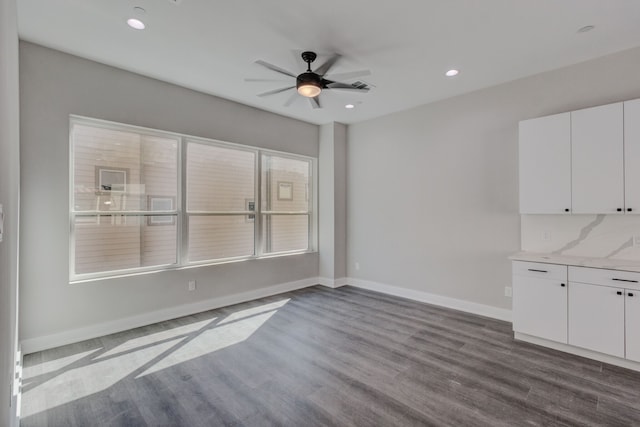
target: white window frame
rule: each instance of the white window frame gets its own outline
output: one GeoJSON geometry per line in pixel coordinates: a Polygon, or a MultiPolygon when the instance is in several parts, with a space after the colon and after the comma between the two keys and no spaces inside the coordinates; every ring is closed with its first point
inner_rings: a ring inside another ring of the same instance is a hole
{"type": "Polygon", "coordinates": [[[318,221],[317,172],[317,158],[308,156],[206,138],[108,121],[76,115],[70,115],[69,138],[69,216],[70,230],[69,239],[70,269],[69,273],[70,283],[75,283],[156,272],[250,260],[317,252],[318,221]],[[170,264],[79,274],[75,274],[75,221],[77,217],[91,217],[108,214],[105,211],[74,211],[74,154],[73,129],[74,125],[86,125],[112,130],[129,131],[151,136],[177,139],[177,185],[176,204],[172,211],[107,211],[109,215],[135,216],[143,218],[151,216],[176,216],[176,262],[170,264]],[[189,142],[204,144],[251,152],[255,153],[255,170],[254,211],[247,210],[223,212],[187,212],[187,182],[186,175],[187,147],[189,142]],[[310,162],[309,179],[309,211],[285,213],[295,215],[305,214],[309,216],[308,237],[308,248],[304,250],[297,250],[272,253],[263,253],[262,233],[264,224],[263,216],[273,214],[281,216],[283,212],[262,212],[262,159],[264,155],[275,156],[310,162]],[[254,215],[254,255],[198,261],[188,261],[188,220],[190,215],[254,215]]]}
{"type": "MultiPolygon", "coordinates": [[[[289,215],[293,216],[304,215],[308,215],[308,247],[315,247],[315,236],[317,236],[316,205],[317,200],[315,196],[317,185],[316,172],[317,168],[316,159],[309,157],[267,150],[262,150],[260,155],[259,168],[259,180],[261,181],[262,177],[262,159],[264,155],[278,157],[295,160],[309,161],[309,174],[308,203],[307,211],[268,211],[258,210],[261,216],[260,225],[260,241],[256,243],[262,257],[267,257],[291,254],[299,253],[299,250],[284,251],[263,253],[262,230],[265,225],[262,216],[281,215],[289,215]]],[[[263,194],[259,193],[260,199],[263,194]]],[[[262,183],[260,182],[260,188],[262,183]]]]}

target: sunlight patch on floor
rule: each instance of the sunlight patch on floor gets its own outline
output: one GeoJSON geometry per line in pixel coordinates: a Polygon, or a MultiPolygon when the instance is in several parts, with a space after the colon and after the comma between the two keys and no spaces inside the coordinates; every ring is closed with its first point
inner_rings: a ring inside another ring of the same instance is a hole
{"type": "Polygon", "coordinates": [[[278,311],[276,310],[256,315],[210,329],[206,330],[193,339],[177,349],[173,352],[136,377],[136,379],[144,376],[176,365],[225,348],[246,340],[255,332],[272,316],[278,311]]]}
{"type": "Polygon", "coordinates": [[[27,379],[37,377],[35,376],[49,374],[65,368],[70,365],[98,351],[102,350],[101,346],[100,348],[94,349],[53,360],[40,363],[39,364],[23,368],[23,378],[27,379]]]}
{"type": "Polygon", "coordinates": [[[256,315],[257,314],[268,312],[274,310],[276,310],[280,308],[290,301],[290,297],[282,300],[267,304],[265,304],[247,309],[237,311],[228,316],[221,320],[218,324],[220,325],[256,315]]]}
{"type": "Polygon", "coordinates": [[[130,375],[179,342],[183,338],[180,338],[107,359],[90,361],[77,368],[67,370],[23,393],[23,399],[22,416],[25,417],[59,406],[104,390],[110,387],[127,376],[130,375]],[[37,397],[31,398],[31,396],[37,394],[37,397]]]}
{"type": "Polygon", "coordinates": [[[191,333],[198,331],[210,323],[215,322],[216,318],[215,317],[203,321],[197,322],[163,331],[131,339],[117,346],[98,356],[96,359],[100,359],[113,356],[147,346],[154,345],[158,342],[169,340],[178,337],[183,337],[191,333]]]}
{"type": "MultiPolygon", "coordinates": [[[[83,398],[105,390],[128,377],[138,378],[226,348],[246,340],[291,299],[283,299],[275,302],[233,312],[219,321],[216,317],[142,336],[126,339],[126,335],[106,337],[103,341],[107,344],[111,341],[117,344],[103,353],[92,357],[97,352],[102,352],[103,348],[94,349],[32,366],[25,370],[25,382],[28,386],[23,393],[22,417],[27,417],[83,398]],[[118,344],[119,340],[126,340],[118,344]]],[[[143,332],[139,330],[130,332],[133,335],[143,332]]]]}

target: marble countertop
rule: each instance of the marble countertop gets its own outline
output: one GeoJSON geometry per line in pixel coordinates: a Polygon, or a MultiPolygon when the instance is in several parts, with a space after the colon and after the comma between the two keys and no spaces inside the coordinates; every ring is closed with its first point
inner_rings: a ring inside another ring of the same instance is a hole
{"type": "Polygon", "coordinates": [[[640,272],[640,261],[626,260],[606,258],[582,257],[576,256],[558,255],[550,253],[518,252],[508,257],[510,260],[534,262],[575,266],[597,268],[623,271],[640,272]]]}

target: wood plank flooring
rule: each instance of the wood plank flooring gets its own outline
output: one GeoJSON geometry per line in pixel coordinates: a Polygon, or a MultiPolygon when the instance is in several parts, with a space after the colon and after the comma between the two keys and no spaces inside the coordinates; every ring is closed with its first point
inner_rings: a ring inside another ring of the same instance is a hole
{"type": "Polygon", "coordinates": [[[640,426],[640,373],[520,342],[512,339],[511,324],[350,287],[331,289],[318,286],[186,317],[25,356],[22,414],[22,426],[360,426],[640,426]]]}

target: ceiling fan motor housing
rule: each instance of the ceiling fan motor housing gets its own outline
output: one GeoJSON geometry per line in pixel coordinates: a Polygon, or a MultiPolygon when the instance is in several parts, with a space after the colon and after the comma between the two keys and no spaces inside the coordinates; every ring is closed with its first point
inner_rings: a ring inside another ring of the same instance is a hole
{"type": "Polygon", "coordinates": [[[305,72],[297,76],[296,81],[296,87],[298,88],[301,86],[309,84],[322,88],[321,78],[318,74],[311,72],[305,72]]]}

